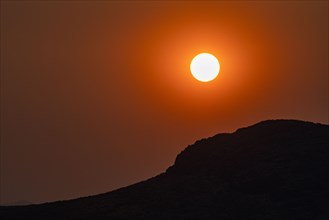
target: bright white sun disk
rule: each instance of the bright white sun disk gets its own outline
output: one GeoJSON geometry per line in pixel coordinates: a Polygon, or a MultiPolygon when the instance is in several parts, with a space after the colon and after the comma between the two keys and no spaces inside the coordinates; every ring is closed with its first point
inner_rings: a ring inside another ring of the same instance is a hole
{"type": "Polygon", "coordinates": [[[216,57],[211,54],[207,53],[201,53],[194,57],[190,65],[190,69],[193,76],[198,80],[202,82],[208,82],[216,78],[220,70],[220,65],[216,57]]]}

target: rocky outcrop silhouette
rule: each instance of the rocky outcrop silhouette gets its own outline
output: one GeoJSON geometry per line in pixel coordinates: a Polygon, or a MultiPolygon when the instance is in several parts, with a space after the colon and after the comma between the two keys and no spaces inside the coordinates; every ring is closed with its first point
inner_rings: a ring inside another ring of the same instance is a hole
{"type": "Polygon", "coordinates": [[[107,193],[72,200],[26,206],[0,207],[0,219],[153,219],[222,219],[226,220],[241,219],[282,220],[329,219],[329,203],[328,198],[329,186],[329,126],[315,123],[292,120],[269,120],[241,129],[229,134],[219,134],[209,138],[200,140],[184,149],[177,157],[174,165],[168,168],[164,173],[145,181],[107,193]]]}

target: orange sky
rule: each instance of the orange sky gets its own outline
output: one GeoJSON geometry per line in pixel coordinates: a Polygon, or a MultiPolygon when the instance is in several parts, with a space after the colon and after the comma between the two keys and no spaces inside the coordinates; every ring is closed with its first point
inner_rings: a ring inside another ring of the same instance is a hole
{"type": "Polygon", "coordinates": [[[176,155],[184,148],[198,139],[225,132],[263,120],[277,118],[291,118],[324,123],[328,122],[328,1],[261,1],[219,2],[213,1],[151,2],[97,2],[85,1],[81,2],[1,1],[1,203],[25,200],[37,203],[78,197],[104,192],[148,178],[162,172],[173,163],[176,155]],[[214,54],[221,62],[221,71],[217,79],[207,84],[196,81],[189,72],[189,66],[193,57],[202,51],[214,54]]]}

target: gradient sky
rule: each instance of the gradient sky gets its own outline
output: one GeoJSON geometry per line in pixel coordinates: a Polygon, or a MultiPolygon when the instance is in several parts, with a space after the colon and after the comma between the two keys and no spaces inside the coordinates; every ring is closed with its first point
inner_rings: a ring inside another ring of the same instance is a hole
{"type": "Polygon", "coordinates": [[[170,2],[148,1],[144,2],[68,1],[1,1],[1,198],[1,204],[24,200],[34,203],[75,198],[108,191],[146,179],[162,172],[173,163],[176,155],[187,146],[202,138],[211,136],[221,132],[231,132],[238,128],[268,119],[289,118],[328,123],[328,1],[260,1],[218,2],[192,1],[170,2]],[[221,63],[221,71],[218,77],[210,83],[197,82],[189,72],[189,64],[193,57],[202,51],[214,54],[221,63]]]}

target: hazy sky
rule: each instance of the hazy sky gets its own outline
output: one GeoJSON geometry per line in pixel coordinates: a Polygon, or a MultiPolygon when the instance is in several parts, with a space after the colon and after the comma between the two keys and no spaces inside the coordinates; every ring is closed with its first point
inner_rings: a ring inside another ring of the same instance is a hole
{"type": "Polygon", "coordinates": [[[199,139],[223,132],[229,132],[265,119],[292,118],[328,124],[328,1],[263,1],[219,2],[191,1],[171,2],[149,1],[142,2],[72,1],[1,1],[1,200],[1,204],[25,199],[35,203],[73,198],[105,192],[143,180],[162,172],[173,163],[176,155],[188,145],[199,139]],[[189,65],[193,57],[202,52],[209,52],[215,55],[221,63],[221,71],[217,79],[209,83],[202,83],[195,80],[189,72],[189,65]]]}

